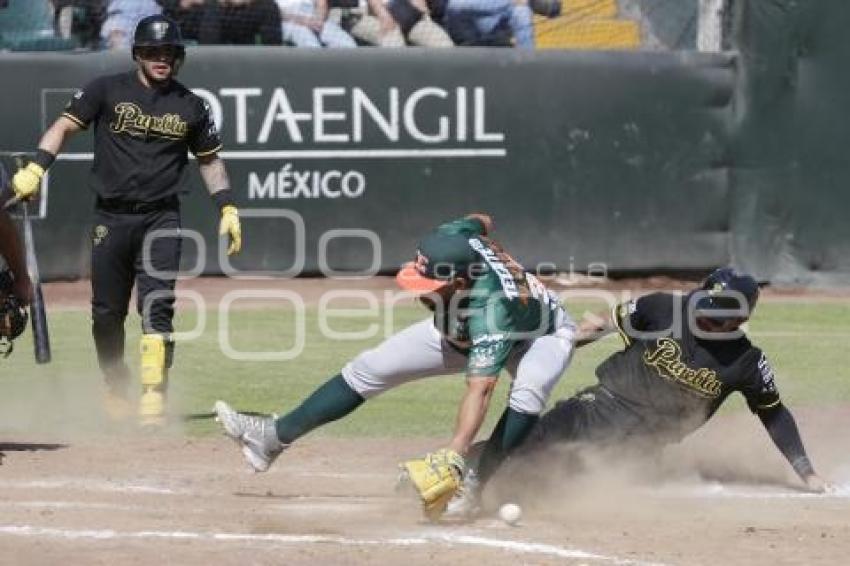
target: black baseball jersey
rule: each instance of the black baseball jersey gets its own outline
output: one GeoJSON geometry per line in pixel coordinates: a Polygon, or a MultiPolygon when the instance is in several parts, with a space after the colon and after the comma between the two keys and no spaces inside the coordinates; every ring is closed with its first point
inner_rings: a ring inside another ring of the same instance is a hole
{"type": "Polygon", "coordinates": [[[604,387],[625,402],[644,423],[649,430],[681,437],[703,425],[733,391],[741,391],[752,411],[772,408],[780,403],[771,367],[764,353],[753,345],[742,332],[737,338],[718,339],[697,336],[688,320],[688,296],[666,293],[655,293],[614,307],[613,318],[626,345],[623,350],[612,355],[597,368],[597,376],[604,387]]]}
{"type": "Polygon", "coordinates": [[[172,80],[164,88],[149,88],[140,82],[136,71],[95,79],[74,95],[62,115],[84,128],[94,123],[94,155],[92,186],[98,196],[132,201],[151,202],[180,193],[189,150],[197,156],[212,155],[221,149],[220,139],[205,102],[181,84],[172,80]]]}

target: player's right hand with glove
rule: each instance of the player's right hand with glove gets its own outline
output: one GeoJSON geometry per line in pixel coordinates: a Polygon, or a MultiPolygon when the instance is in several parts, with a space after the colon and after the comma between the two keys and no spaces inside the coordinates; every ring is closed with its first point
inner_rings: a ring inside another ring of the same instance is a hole
{"type": "Polygon", "coordinates": [[[19,169],[13,177],[12,182],[12,189],[17,200],[28,200],[34,197],[38,191],[46,169],[34,162],[30,162],[24,167],[19,169]]]}
{"type": "Polygon", "coordinates": [[[461,455],[450,449],[442,449],[417,459],[406,461],[400,465],[402,472],[411,483],[418,493],[422,503],[423,511],[428,519],[435,521],[444,513],[449,502],[459,489],[462,483],[465,470],[465,462],[461,455]]]}

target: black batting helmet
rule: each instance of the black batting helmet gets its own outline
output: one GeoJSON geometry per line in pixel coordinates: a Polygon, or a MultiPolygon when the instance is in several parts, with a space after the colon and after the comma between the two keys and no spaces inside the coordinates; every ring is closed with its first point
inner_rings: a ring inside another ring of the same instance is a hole
{"type": "Polygon", "coordinates": [[[172,19],[164,15],[156,14],[141,19],[136,26],[132,46],[133,58],[136,58],[137,49],[147,47],[174,47],[176,51],[175,65],[175,71],[185,58],[185,45],[179,25],[172,19]]]}
{"type": "Polygon", "coordinates": [[[758,300],[760,292],[758,283],[752,276],[740,273],[729,267],[715,269],[705,280],[700,288],[706,293],[697,301],[696,309],[699,314],[712,318],[730,318],[719,313],[711,314],[717,311],[742,309],[746,306],[748,318],[754,309],[758,300]],[[741,300],[742,296],[746,303],[744,305],[741,300]]]}

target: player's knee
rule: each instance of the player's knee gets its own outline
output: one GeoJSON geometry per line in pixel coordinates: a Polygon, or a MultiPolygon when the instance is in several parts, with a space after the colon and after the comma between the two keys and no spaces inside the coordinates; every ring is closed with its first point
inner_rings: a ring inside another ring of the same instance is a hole
{"type": "Polygon", "coordinates": [[[344,379],[349,386],[358,394],[365,399],[375,396],[388,389],[386,382],[381,377],[380,372],[375,362],[374,350],[368,350],[361,353],[345,365],[341,372],[344,379]]]}
{"type": "Polygon", "coordinates": [[[540,384],[527,383],[529,384],[514,385],[510,393],[509,402],[509,407],[515,411],[526,414],[536,415],[542,413],[547,403],[550,391],[540,384]]]}
{"type": "Polygon", "coordinates": [[[111,332],[116,328],[124,327],[123,326],[127,313],[127,309],[117,309],[104,306],[94,306],[92,310],[92,320],[93,330],[95,333],[102,332],[111,332]]]}

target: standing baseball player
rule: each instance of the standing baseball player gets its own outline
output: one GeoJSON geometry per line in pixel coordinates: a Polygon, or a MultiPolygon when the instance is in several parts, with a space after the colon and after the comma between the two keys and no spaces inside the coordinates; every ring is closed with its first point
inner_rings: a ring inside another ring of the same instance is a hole
{"type": "Polygon", "coordinates": [[[138,410],[142,423],[162,423],[168,371],[173,361],[174,274],[178,271],[181,251],[179,194],[190,150],[197,158],[201,175],[221,215],[219,232],[229,237],[228,255],[240,251],[241,229],[225,166],[218,153],[222,145],[206,104],[174,78],[186,56],[179,27],[169,18],[157,14],[140,20],[135,31],[132,52],[137,67],[131,72],[97,78],[75,94],[62,114],[42,136],[35,159],[15,174],[12,184],[17,198],[28,199],[37,193],[41,179],[68,137],[94,124],[94,159],[91,184],[96,194],[92,240],[92,331],[99,363],[107,384],[107,409],[112,413],[126,413],[129,371],[124,361],[124,324],[132,289],[136,285],[138,301],[137,308],[142,318],[141,359],[142,393],[138,410]]]}
{"type": "Polygon", "coordinates": [[[278,455],[297,439],[321,425],[348,415],[364,402],[400,384],[426,377],[465,371],[467,388],[459,408],[454,434],[447,446],[422,458],[402,463],[403,471],[419,493],[426,515],[438,518],[459,487],[465,468],[464,458],[485,417],[490,398],[501,370],[505,367],[513,378],[508,404],[484,451],[489,458],[499,460],[520,444],[538,420],[551,391],[572,359],[574,326],[555,295],[549,292],[533,274],[527,272],[489,237],[493,225],[487,215],[474,214],[438,227],[419,242],[416,261],[405,265],[396,278],[402,288],[416,294],[433,315],[392,336],[375,348],[361,353],[295,409],[277,420],[237,413],[221,400],[214,407],[227,435],[238,441],[249,464],[257,471],[265,471],[278,455]]]}
{"type": "MultiPolygon", "coordinates": [[[[559,403],[542,417],[522,449],[522,453],[559,443],[580,442],[638,445],[645,448],[679,441],[709,420],[734,391],[743,394],[751,411],[757,415],[773,441],[808,488],[819,493],[827,485],[815,472],[805,450],[792,414],[781,402],[774,379],[774,372],[764,353],[752,344],[739,328],[751,315],[759,296],[759,286],[751,276],[737,273],[729,267],[713,271],[699,288],[687,294],[654,293],[620,305],[597,319],[603,322],[581,322],[577,336],[577,346],[588,344],[617,330],[626,347],[610,356],[595,371],[600,382],[559,403]]],[[[449,504],[449,514],[453,516],[473,515],[477,510],[480,491],[495,469],[494,463],[486,459],[486,449],[477,464],[477,473],[469,473],[460,496],[449,504]]]]}

